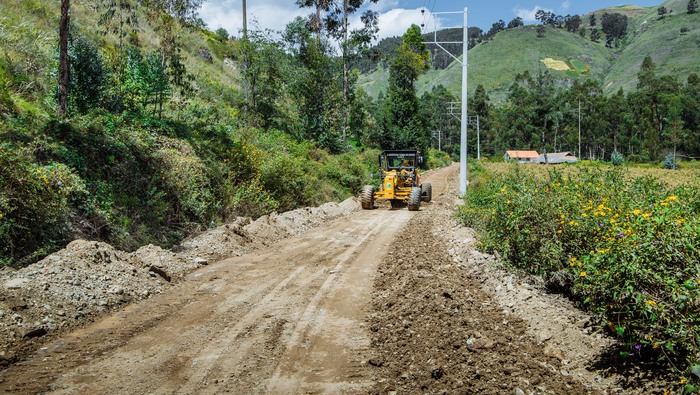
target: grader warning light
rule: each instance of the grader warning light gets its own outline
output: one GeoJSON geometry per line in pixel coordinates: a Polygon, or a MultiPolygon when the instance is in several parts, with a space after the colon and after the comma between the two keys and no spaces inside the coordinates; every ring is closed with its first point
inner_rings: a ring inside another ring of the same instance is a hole
{"type": "Polygon", "coordinates": [[[363,209],[373,209],[376,200],[389,200],[392,208],[401,208],[407,204],[409,211],[419,211],[421,201],[430,202],[432,198],[432,188],[430,183],[422,183],[418,167],[422,160],[422,156],[415,150],[386,150],[379,157],[379,163],[381,179],[379,190],[375,190],[374,186],[368,185],[364,187],[361,196],[361,204],[363,209]]]}

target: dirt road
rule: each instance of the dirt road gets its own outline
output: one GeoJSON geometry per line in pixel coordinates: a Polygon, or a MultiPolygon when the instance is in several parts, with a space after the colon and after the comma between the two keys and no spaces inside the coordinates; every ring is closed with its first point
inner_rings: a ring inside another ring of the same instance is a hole
{"type": "Polygon", "coordinates": [[[0,392],[35,393],[43,392],[97,394],[338,393],[596,393],[599,389],[590,375],[571,373],[564,351],[552,352],[532,332],[532,326],[515,314],[505,312],[477,275],[468,271],[455,255],[449,236],[457,168],[453,166],[430,174],[435,200],[416,213],[384,207],[343,217],[264,249],[209,265],[188,275],[185,280],[161,294],[132,305],[100,321],[45,345],[33,358],[13,366],[0,375],[0,392]]]}

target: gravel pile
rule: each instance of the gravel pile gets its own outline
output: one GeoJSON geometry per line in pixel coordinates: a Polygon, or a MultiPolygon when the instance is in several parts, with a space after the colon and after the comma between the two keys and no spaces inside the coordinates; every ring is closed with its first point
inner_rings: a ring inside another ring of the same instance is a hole
{"type": "Polygon", "coordinates": [[[169,251],[150,244],[130,253],[120,251],[105,243],[85,240],[74,240],[64,249],[28,267],[18,270],[0,268],[0,366],[15,362],[37,347],[41,338],[47,335],[56,335],[129,303],[160,293],[192,271],[211,262],[242,254],[274,243],[283,238],[300,234],[328,220],[350,214],[359,209],[359,203],[354,197],[340,203],[328,203],[316,208],[304,208],[280,214],[273,213],[253,221],[249,218],[242,218],[187,239],[169,251]]]}

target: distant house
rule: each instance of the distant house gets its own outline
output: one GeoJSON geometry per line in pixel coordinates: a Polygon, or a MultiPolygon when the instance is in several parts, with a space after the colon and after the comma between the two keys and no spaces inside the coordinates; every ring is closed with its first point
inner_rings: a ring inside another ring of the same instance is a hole
{"type": "Polygon", "coordinates": [[[505,160],[512,160],[517,161],[520,163],[538,163],[539,154],[533,150],[507,150],[504,156],[505,160]]]}
{"type": "Polygon", "coordinates": [[[538,163],[544,164],[545,163],[551,164],[570,163],[578,162],[578,158],[569,152],[561,152],[557,153],[546,153],[546,161],[544,154],[538,156],[538,163]]]}

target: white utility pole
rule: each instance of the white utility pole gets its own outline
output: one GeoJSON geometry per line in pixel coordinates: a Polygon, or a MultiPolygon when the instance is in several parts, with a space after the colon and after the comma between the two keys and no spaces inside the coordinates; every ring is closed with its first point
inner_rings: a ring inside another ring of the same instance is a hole
{"type": "MultiPolygon", "coordinates": [[[[467,111],[468,107],[467,102],[468,80],[468,10],[465,6],[464,11],[446,12],[439,12],[431,13],[431,17],[436,15],[447,14],[458,14],[463,13],[463,39],[461,43],[463,45],[462,54],[462,61],[457,57],[444,48],[441,44],[458,44],[461,42],[437,42],[437,24],[435,21],[434,36],[433,41],[425,42],[428,44],[435,44],[446,52],[456,61],[462,65],[462,87],[461,110],[461,127],[460,150],[460,196],[463,197],[466,195],[468,181],[467,174],[467,111]]],[[[447,29],[452,27],[446,26],[442,29],[447,29]]],[[[459,27],[454,25],[452,28],[459,27]]]]}

